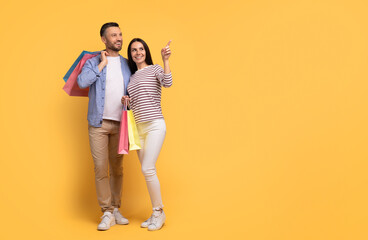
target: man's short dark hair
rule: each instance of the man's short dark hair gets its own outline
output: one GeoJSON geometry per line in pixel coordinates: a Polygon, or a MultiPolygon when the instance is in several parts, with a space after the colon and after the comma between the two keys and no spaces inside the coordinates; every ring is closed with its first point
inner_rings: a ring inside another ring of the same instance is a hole
{"type": "Polygon", "coordinates": [[[118,23],[113,22],[109,22],[104,24],[103,25],[100,30],[100,35],[101,37],[104,36],[106,29],[110,27],[119,27],[118,23]]]}

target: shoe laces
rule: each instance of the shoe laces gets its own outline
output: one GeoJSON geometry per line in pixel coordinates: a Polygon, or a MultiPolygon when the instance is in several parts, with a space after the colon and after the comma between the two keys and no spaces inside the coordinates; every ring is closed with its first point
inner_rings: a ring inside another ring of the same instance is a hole
{"type": "Polygon", "coordinates": [[[154,211],[151,216],[150,218],[151,218],[150,224],[154,224],[156,226],[157,224],[157,220],[158,222],[159,217],[161,217],[163,213],[161,209],[160,211],[154,211]]]}
{"type": "Polygon", "coordinates": [[[102,215],[104,216],[101,216],[102,221],[100,222],[103,223],[107,224],[110,219],[110,216],[106,214],[102,215]]]}

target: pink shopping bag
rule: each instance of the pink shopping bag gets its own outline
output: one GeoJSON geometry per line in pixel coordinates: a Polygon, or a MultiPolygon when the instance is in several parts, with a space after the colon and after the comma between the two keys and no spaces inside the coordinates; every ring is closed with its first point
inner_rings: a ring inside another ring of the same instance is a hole
{"type": "Polygon", "coordinates": [[[78,75],[80,74],[83,67],[86,61],[91,58],[98,55],[99,54],[85,54],[81,60],[75,68],[71,74],[63,88],[64,91],[70,96],[88,96],[88,94],[89,88],[81,89],[79,87],[77,81],[78,75]]]}
{"type": "Polygon", "coordinates": [[[118,150],[118,154],[128,154],[129,148],[128,128],[127,112],[128,111],[124,110],[122,112],[120,124],[119,144],[118,150]]]}

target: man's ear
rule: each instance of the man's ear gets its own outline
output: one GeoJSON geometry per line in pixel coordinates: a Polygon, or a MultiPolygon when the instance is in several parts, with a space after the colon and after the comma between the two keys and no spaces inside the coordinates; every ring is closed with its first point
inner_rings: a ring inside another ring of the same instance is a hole
{"type": "Polygon", "coordinates": [[[108,43],[107,42],[106,38],[104,37],[106,36],[102,36],[101,39],[104,44],[108,43]]]}

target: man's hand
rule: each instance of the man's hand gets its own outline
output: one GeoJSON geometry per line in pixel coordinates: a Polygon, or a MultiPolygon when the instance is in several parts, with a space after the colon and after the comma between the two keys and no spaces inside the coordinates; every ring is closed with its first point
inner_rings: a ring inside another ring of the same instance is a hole
{"type": "Polygon", "coordinates": [[[101,72],[103,68],[107,65],[108,61],[106,56],[109,56],[108,52],[104,51],[101,51],[101,55],[100,57],[101,61],[99,65],[98,66],[100,72],[101,72]]]}
{"type": "Polygon", "coordinates": [[[170,40],[164,48],[162,48],[161,52],[162,58],[164,62],[168,60],[171,54],[171,52],[170,47],[169,47],[172,40],[170,40]]]}

